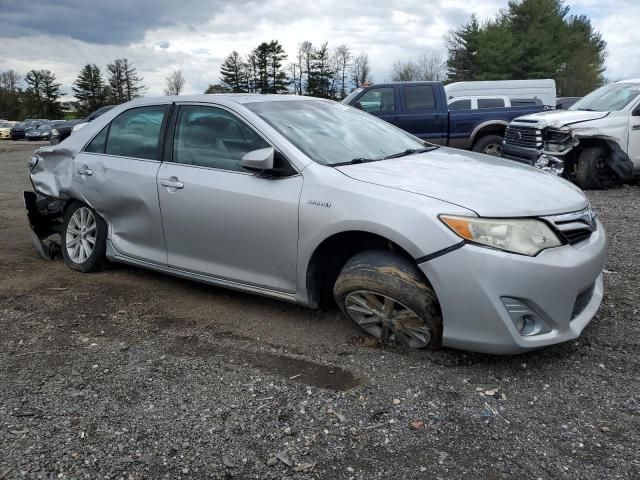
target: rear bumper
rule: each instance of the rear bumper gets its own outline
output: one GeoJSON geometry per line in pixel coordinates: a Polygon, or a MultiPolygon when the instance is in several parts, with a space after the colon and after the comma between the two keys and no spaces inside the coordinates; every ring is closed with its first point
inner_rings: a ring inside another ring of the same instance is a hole
{"type": "Polygon", "coordinates": [[[434,287],[440,303],[443,319],[443,346],[493,354],[514,354],[559,343],[577,338],[596,313],[603,298],[602,270],[604,265],[606,242],[604,228],[598,223],[598,230],[588,239],[580,243],[546,250],[534,257],[513,254],[472,245],[468,245],[419,265],[434,287]],[[503,303],[502,297],[522,299],[552,328],[548,333],[524,337],[517,330],[503,303]],[[577,296],[590,291],[588,301],[581,302],[577,296]]]}
{"type": "Polygon", "coordinates": [[[60,253],[59,244],[55,241],[48,238],[54,235],[59,234],[61,230],[64,202],[60,200],[51,198],[26,190],[23,194],[25,207],[27,211],[27,215],[31,230],[31,239],[39,254],[44,258],[48,260],[56,258],[60,253]]]}

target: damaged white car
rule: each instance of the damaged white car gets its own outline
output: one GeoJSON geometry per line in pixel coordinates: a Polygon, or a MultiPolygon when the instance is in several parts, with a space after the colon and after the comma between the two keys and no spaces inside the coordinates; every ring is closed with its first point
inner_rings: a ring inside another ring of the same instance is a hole
{"type": "Polygon", "coordinates": [[[542,112],[521,117],[512,121],[506,131],[503,147],[503,157],[526,163],[556,174],[565,176],[584,189],[601,189],[623,181],[629,181],[640,177],[640,79],[616,82],[599,88],[574,104],[569,110],[542,112]]]}

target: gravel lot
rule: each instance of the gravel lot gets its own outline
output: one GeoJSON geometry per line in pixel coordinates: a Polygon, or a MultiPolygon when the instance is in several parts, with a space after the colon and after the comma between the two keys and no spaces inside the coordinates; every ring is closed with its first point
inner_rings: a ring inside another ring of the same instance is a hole
{"type": "Polygon", "coordinates": [[[605,298],[599,314],[577,341],[517,357],[497,357],[446,350],[433,353],[378,348],[335,311],[320,313],[287,304],[121,266],[88,276],[70,271],[62,263],[40,260],[30,240],[20,192],[29,187],[26,162],[35,143],[3,141],[0,148],[0,478],[270,478],[589,479],[640,478],[640,317],[640,186],[628,186],[589,195],[610,235],[605,298]]]}

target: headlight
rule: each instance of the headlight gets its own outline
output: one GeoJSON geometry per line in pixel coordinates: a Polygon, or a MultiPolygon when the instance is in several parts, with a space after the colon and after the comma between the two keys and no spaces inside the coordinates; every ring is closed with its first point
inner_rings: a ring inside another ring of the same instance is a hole
{"type": "Polygon", "coordinates": [[[490,219],[482,218],[446,216],[442,215],[441,219],[447,226],[463,239],[486,246],[524,255],[534,256],[545,249],[562,245],[559,239],[546,223],[533,219],[490,219]]]}

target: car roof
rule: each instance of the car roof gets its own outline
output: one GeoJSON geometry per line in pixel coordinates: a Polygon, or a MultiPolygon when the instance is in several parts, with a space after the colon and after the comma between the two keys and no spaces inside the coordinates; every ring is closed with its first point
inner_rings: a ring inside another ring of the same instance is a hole
{"type": "Polygon", "coordinates": [[[637,79],[631,79],[621,80],[614,83],[623,83],[636,84],[640,84],[640,78],[635,78],[637,79]]]}
{"type": "Polygon", "coordinates": [[[187,95],[174,96],[152,97],[142,97],[122,105],[144,105],[174,102],[190,102],[207,103],[230,104],[230,103],[243,104],[262,102],[289,101],[326,101],[328,100],[314,97],[285,94],[260,94],[238,93],[232,93],[228,94],[209,94],[187,95]]]}

